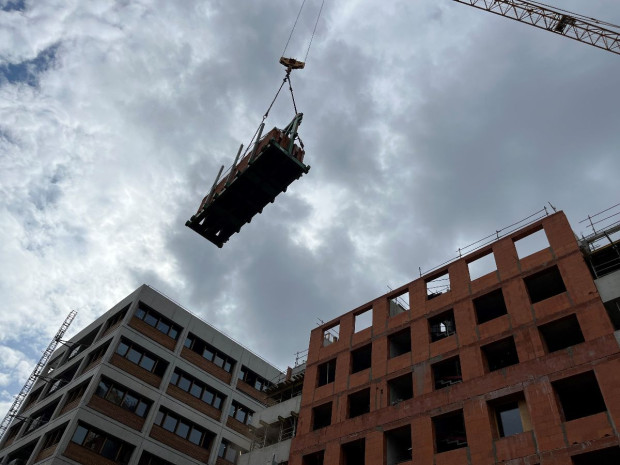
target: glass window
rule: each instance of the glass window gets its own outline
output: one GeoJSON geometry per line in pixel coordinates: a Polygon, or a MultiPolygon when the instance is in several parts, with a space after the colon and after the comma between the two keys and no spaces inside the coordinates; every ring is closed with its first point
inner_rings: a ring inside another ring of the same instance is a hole
{"type": "Polygon", "coordinates": [[[189,393],[198,398],[200,398],[202,393],[202,387],[196,384],[193,384],[189,393]]]}
{"type": "Polygon", "coordinates": [[[150,357],[146,355],[144,355],[139,365],[148,371],[153,371],[153,369],[155,365],[155,360],[150,357]]]}
{"type": "Polygon", "coordinates": [[[87,433],[88,431],[87,429],[80,425],[78,425],[74,434],[72,438],[72,441],[76,443],[81,445],[84,441],[87,433]]]}
{"type": "Polygon", "coordinates": [[[221,408],[222,398],[221,398],[218,396],[216,396],[213,405],[215,408],[219,409],[221,408]]]}
{"type": "Polygon", "coordinates": [[[241,409],[238,409],[235,416],[236,419],[241,422],[244,423],[246,418],[246,412],[241,409]]]}
{"type": "Polygon", "coordinates": [[[178,330],[173,327],[171,327],[169,332],[168,334],[172,339],[176,340],[178,337],[178,330]]]}
{"type": "Polygon", "coordinates": [[[191,442],[197,445],[201,445],[202,433],[202,432],[194,428],[193,427],[188,438],[190,442],[191,442]]]}
{"type": "Polygon", "coordinates": [[[94,451],[99,451],[101,448],[105,439],[105,437],[94,431],[89,431],[83,444],[83,446],[90,449],[94,451]]]}
{"type": "Polygon", "coordinates": [[[213,393],[207,390],[204,390],[202,397],[202,400],[207,403],[212,405],[214,397],[213,393]]]}
{"type": "Polygon", "coordinates": [[[144,319],[145,322],[151,326],[155,327],[157,325],[158,321],[158,319],[152,315],[151,314],[147,314],[144,319]]]}
{"type": "Polygon", "coordinates": [[[107,458],[111,460],[115,460],[121,446],[120,441],[111,438],[107,438],[101,450],[100,455],[107,458]]]}
{"type": "Polygon", "coordinates": [[[174,432],[177,424],[177,419],[168,415],[167,415],[165,419],[163,424],[163,428],[171,432],[174,432]]]}
{"type": "Polygon", "coordinates": [[[154,424],[159,425],[161,426],[163,417],[164,415],[162,411],[158,411],[156,415],[156,417],[154,421],[154,424]]]}
{"type": "Polygon", "coordinates": [[[224,456],[226,449],[227,444],[223,441],[220,444],[220,446],[218,452],[218,456],[220,457],[224,457],[224,456]]]}
{"type": "Polygon", "coordinates": [[[229,461],[229,462],[236,463],[237,456],[237,452],[234,448],[230,447],[226,450],[225,459],[229,461]]]}
{"type": "Polygon", "coordinates": [[[157,323],[157,324],[156,328],[161,332],[167,335],[170,330],[170,325],[169,325],[161,320],[157,323]]]}
{"type": "Polygon", "coordinates": [[[179,423],[176,433],[178,435],[184,438],[187,438],[190,429],[190,425],[189,425],[181,420],[179,423]]]}
{"type": "Polygon", "coordinates": [[[118,405],[120,404],[124,395],[124,391],[123,391],[116,386],[113,386],[108,393],[106,397],[106,399],[118,405]]]}
{"type": "Polygon", "coordinates": [[[223,367],[224,365],[224,360],[221,356],[217,355],[215,355],[215,357],[213,361],[215,365],[216,365],[219,367],[223,367]]]}
{"type": "Polygon", "coordinates": [[[100,397],[105,397],[110,387],[110,383],[102,379],[103,380],[100,380],[96,390],[96,395],[100,397]]]}
{"type": "Polygon", "coordinates": [[[143,401],[139,401],[139,402],[135,410],[136,415],[137,415],[144,418],[145,417],[147,412],[148,412],[149,404],[148,404],[143,401]]]}
{"type": "Polygon", "coordinates": [[[203,357],[207,359],[208,360],[212,361],[214,357],[214,353],[210,350],[207,348],[205,348],[203,352],[203,357]]]}
{"type": "Polygon", "coordinates": [[[120,342],[117,349],[117,353],[122,356],[124,357],[126,354],[129,348],[129,347],[126,343],[122,342],[120,342]]]}
{"type": "Polygon", "coordinates": [[[191,384],[191,380],[184,376],[182,376],[178,384],[178,387],[185,391],[189,391],[191,384]]]}
{"type": "Polygon", "coordinates": [[[132,347],[127,354],[126,358],[132,362],[136,364],[138,364],[139,363],[142,356],[142,354],[132,347]]]}
{"type": "Polygon", "coordinates": [[[192,343],[192,339],[188,337],[185,341],[184,346],[188,348],[191,348],[192,343]]]}
{"type": "Polygon", "coordinates": [[[138,308],[138,310],[136,312],[135,316],[140,319],[144,319],[146,313],[142,308],[138,308]]]}
{"type": "Polygon", "coordinates": [[[124,408],[133,412],[136,408],[138,404],[139,400],[134,396],[128,393],[127,393],[124,398],[121,405],[124,408]]]}
{"type": "Polygon", "coordinates": [[[262,384],[260,380],[256,380],[254,386],[254,388],[258,390],[262,390],[262,384]]]}
{"type": "Polygon", "coordinates": [[[176,385],[178,384],[178,381],[180,376],[178,372],[173,372],[171,379],[171,384],[176,385]]]}

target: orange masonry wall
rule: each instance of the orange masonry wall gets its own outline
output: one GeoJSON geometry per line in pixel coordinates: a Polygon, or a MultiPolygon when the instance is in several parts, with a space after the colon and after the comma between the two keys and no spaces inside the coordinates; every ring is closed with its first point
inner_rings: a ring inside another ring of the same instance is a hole
{"type": "Polygon", "coordinates": [[[572,465],[571,456],[618,445],[618,426],[620,422],[620,350],[611,324],[570,226],[563,213],[559,212],[524,228],[438,270],[374,300],[312,331],[297,434],[292,443],[289,465],[316,465],[303,457],[324,450],[324,465],[346,465],[341,445],[365,437],[365,465],[387,465],[385,431],[407,425],[411,426],[412,462],[417,465],[464,464],[481,465],[502,463],[572,465]],[[608,412],[564,422],[562,410],[551,382],[587,371],[594,371],[608,412]],[[489,402],[515,393],[525,397],[531,430],[503,438],[499,437],[489,402]],[[547,352],[538,326],[570,314],[576,314],[585,342],[551,353],[547,352]],[[432,417],[462,409],[467,437],[467,447],[437,454],[432,417]],[[535,304],[531,303],[523,278],[555,265],[559,270],[567,291],[535,304]],[[514,337],[519,363],[489,373],[480,347],[509,336],[514,337]],[[508,314],[481,324],[477,324],[473,299],[498,288],[502,289],[508,314]],[[459,355],[463,381],[435,391],[431,364],[459,355]],[[453,308],[457,333],[431,344],[428,318],[453,308]],[[514,241],[543,228],[551,247],[519,260],[514,241]],[[413,378],[413,398],[390,406],[388,380],[408,374],[413,378]],[[370,413],[348,419],[347,395],[370,388],[370,413]],[[407,327],[411,333],[411,352],[389,359],[388,336],[407,327]],[[497,270],[473,281],[469,277],[468,263],[490,252],[494,254],[497,270]],[[372,343],[372,363],[369,369],[350,375],[351,350],[372,343]],[[450,291],[428,301],[425,279],[449,272],[450,291]],[[313,408],[332,401],[331,425],[313,431],[313,408]],[[335,381],[317,388],[317,369],[320,364],[331,359],[336,361],[335,381]],[[408,291],[410,310],[389,318],[389,299],[408,291]],[[354,315],[371,307],[373,327],[354,333],[354,315]],[[323,331],[339,323],[339,340],[324,346],[323,331]]]}

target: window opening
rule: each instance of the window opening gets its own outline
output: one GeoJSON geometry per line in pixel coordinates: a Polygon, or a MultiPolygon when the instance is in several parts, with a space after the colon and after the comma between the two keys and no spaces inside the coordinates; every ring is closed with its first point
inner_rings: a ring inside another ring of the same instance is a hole
{"type": "Polygon", "coordinates": [[[496,271],[497,267],[493,252],[491,251],[485,255],[467,263],[470,276],[470,280],[472,281],[488,274],[496,271]]]}
{"type": "Polygon", "coordinates": [[[121,310],[108,319],[105,325],[104,334],[121,322],[124,318],[130,306],[131,305],[128,305],[121,310]]]}
{"type": "Polygon", "coordinates": [[[530,299],[533,304],[562,293],[566,291],[565,286],[558,268],[557,265],[549,268],[524,279],[530,299]]]}
{"type": "Polygon", "coordinates": [[[169,462],[148,452],[144,451],[142,454],[138,463],[138,465],[175,465],[171,462],[169,462]]]}
{"type": "Polygon", "coordinates": [[[505,437],[531,430],[531,422],[526,402],[522,392],[517,394],[494,400],[488,403],[495,425],[495,438],[505,437]]]}
{"type": "Polygon", "coordinates": [[[512,365],[519,363],[518,356],[513,336],[485,345],[481,348],[485,358],[487,367],[489,372],[493,372],[512,365]]]}
{"type": "Polygon", "coordinates": [[[443,294],[450,291],[450,278],[448,272],[444,272],[443,274],[437,276],[427,280],[426,279],[427,300],[430,300],[443,294]]]}
{"type": "Polygon", "coordinates": [[[31,406],[35,404],[41,394],[43,390],[43,387],[41,387],[36,390],[32,392],[31,392],[23,406],[22,411],[26,410],[31,406]]]}
{"type": "Polygon", "coordinates": [[[620,449],[617,445],[612,447],[573,456],[572,461],[573,465],[616,465],[620,463],[620,449]]]}
{"type": "Polygon", "coordinates": [[[135,392],[130,390],[122,385],[102,376],[94,394],[142,418],[145,418],[152,404],[151,400],[135,392]]]}
{"type": "Polygon", "coordinates": [[[313,418],[313,430],[315,430],[326,427],[331,425],[332,411],[332,402],[328,402],[328,403],[312,408],[313,418]]]}
{"type": "Polygon", "coordinates": [[[502,289],[500,288],[473,300],[475,310],[478,324],[481,324],[501,316],[507,314],[507,308],[504,299],[502,289]]]}
{"type": "Polygon", "coordinates": [[[229,411],[229,416],[242,423],[247,425],[251,424],[251,421],[254,414],[254,411],[253,411],[247,407],[236,401],[232,401],[229,411]]]}
{"type": "Polygon", "coordinates": [[[200,355],[207,360],[213,363],[217,366],[225,370],[226,372],[231,373],[236,363],[236,361],[225,353],[220,351],[214,347],[191,333],[190,332],[184,344],[185,347],[200,355]]]}
{"type": "Polygon", "coordinates": [[[440,314],[430,318],[428,320],[431,342],[435,342],[450,336],[456,333],[456,327],[453,309],[450,309],[440,314]]]}
{"type": "Polygon", "coordinates": [[[239,457],[245,450],[239,446],[223,438],[218,449],[218,457],[229,463],[236,464],[239,457]]]}
{"type": "Polygon", "coordinates": [[[411,352],[411,332],[409,326],[405,329],[397,332],[388,336],[389,354],[389,358],[392,358],[411,352]]]}
{"type": "Polygon", "coordinates": [[[54,412],[60,401],[60,398],[58,400],[50,404],[41,410],[32,414],[27,420],[27,426],[24,435],[28,434],[43,426],[49,422],[53,416],[54,412]]]}
{"type": "Polygon", "coordinates": [[[409,292],[406,291],[394,297],[389,299],[389,316],[393,317],[399,314],[410,310],[409,292]]]}
{"type": "Polygon", "coordinates": [[[96,453],[110,460],[126,465],[129,461],[134,449],[133,446],[109,434],[94,428],[85,423],[79,422],[71,441],[96,453]]]}
{"type": "Polygon", "coordinates": [[[238,378],[256,389],[260,391],[265,391],[274,385],[267,380],[246,367],[242,366],[241,370],[239,371],[238,378]]]}
{"type": "Polygon", "coordinates": [[[336,342],[339,340],[339,336],[340,326],[339,322],[323,330],[323,345],[324,347],[336,342]]]}
{"type": "Polygon", "coordinates": [[[363,438],[358,440],[341,445],[343,460],[343,465],[365,465],[365,438],[363,438]]]}
{"type": "Polygon", "coordinates": [[[72,366],[51,380],[51,385],[47,393],[48,396],[55,392],[70,382],[73,378],[77,371],[79,366],[79,361],[72,366]]]}
{"type": "Polygon", "coordinates": [[[412,460],[412,447],[411,426],[407,424],[406,426],[388,431],[385,432],[386,452],[386,459],[387,465],[394,465],[412,460]]]}
{"type": "Polygon", "coordinates": [[[593,371],[584,373],[551,383],[557,395],[560,405],[564,415],[564,420],[568,421],[606,411],[606,406],[593,371]]]}
{"type": "Polygon", "coordinates": [[[171,378],[170,384],[176,386],[184,391],[189,393],[195,397],[219,410],[221,410],[223,402],[226,397],[225,395],[206,384],[196,378],[177,368],[176,368],[171,378]]]}
{"type": "Polygon", "coordinates": [[[82,398],[87,389],[90,382],[90,379],[82,383],[68,392],[63,408],[63,410],[66,406],[75,402],[79,402],[82,398]]]}
{"type": "Polygon", "coordinates": [[[463,447],[467,447],[467,439],[462,409],[451,413],[431,418],[434,427],[436,452],[439,453],[457,449],[463,447]]]}
{"type": "Polygon", "coordinates": [[[577,344],[584,342],[584,338],[579,325],[576,315],[573,314],[568,316],[543,325],[538,328],[542,336],[549,353],[564,349],[577,344]]]}
{"type": "Polygon", "coordinates": [[[370,410],[370,390],[371,389],[367,388],[352,394],[348,395],[348,411],[349,413],[348,418],[352,418],[368,413],[370,410]]]}
{"type": "Polygon", "coordinates": [[[88,355],[88,362],[87,360],[85,371],[89,368],[94,365],[101,360],[104,356],[111,342],[109,339],[107,342],[96,348],[88,355]]]}
{"type": "Polygon", "coordinates": [[[459,357],[457,356],[444,361],[439,362],[432,365],[435,389],[440,389],[461,382],[462,378],[460,362],[459,357]]]}
{"type": "Polygon", "coordinates": [[[139,302],[138,307],[134,315],[136,317],[159,331],[163,334],[168,336],[174,340],[177,340],[182,329],[180,326],[175,324],[170,320],[162,315],[158,312],[141,302],[139,302]]]}
{"type": "Polygon", "coordinates": [[[37,441],[35,440],[24,446],[20,448],[16,451],[8,455],[7,465],[24,465],[27,463],[35,448],[37,441]]]}
{"type": "Polygon", "coordinates": [[[317,387],[319,387],[330,383],[334,381],[335,377],[336,363],[336,359],[332,359],[319,365],[317,372],[318,377],[317,380],[317,387]]]}
{"type": "Polygon", "coordinates": [[[64,351],[63,353],[57,356],[47,364],[46,371],[45,375],[48,376],[47,375],[51,374],[54,370],[60,366],[61,359],[62,359],[65,353],[64,351]]]}
{"type": "Polygon", "coordinates": [[[324,452],[323,450],[310,454],[304,455],[302,459],[302,465],[324,465],[324,452]]]}
{"type": "Polygon", "coordinates": [[[389,397],[390,405],[396,405],[401,402],[413,398],[413,387],[412,376],[411,372],[406,374],[388,381],[389,397]]]}
{"type": "Polygon", "coordinates": [[[615,330],[620,330],[620,297],[611,301],[609,301],[604,304],[607,311],[609,317],[615,330]]]}
{"type": "Polygon", "coordinates": [[[517,252],[518,258],[522,259],[539,251],[550,247],[550,245],[544,229],[541,229],[521,238],[515,240],[514,242],[517,252]]]}
{"type": "Polygon", "coordinates": [[[354,315],[354,332],[356,333],[368,328],[372,326],[373,313],[373,309],[370,308],[358,314],[354,315]]]}
{"type": "Polygon", "coordinates": [[[359,372],[367,369],[371,367],[372,351],[372,344],[368,344],[364,346],[355,350],[351,351],[351,373],[359,372]]]}
{"type": "Polygon", "coordinates": [[[205,449],[209,449],[214,436],[211,432],[180,416],[164,408],[160,408],[155,418],[154,424],[192,443],[205,449]]]}
{"type": "Polygon", "coordinates": [[[46,434],[42,444],[41,450],[47,449],[55,446],[59,443],[64,433],[68,423],[67,423],[57,428],[46,434]]]}
{"type": "Polygon", "coordinates": [[[68,360],[70,360],[82,352],[93,344],[97,335],[99,328],[97,328],[90,333],[86,336],[78,341],[74,343],[70,344],[70,350],[68,360]]]}
{"type": "Polygon", "coordinates": [[[136,344],[124,338],[122,338],[117,348],[116,353],[122,357],[144,369],[160,377],[162,377],[167,367],[167,362],[165,362],[136,344]]]}

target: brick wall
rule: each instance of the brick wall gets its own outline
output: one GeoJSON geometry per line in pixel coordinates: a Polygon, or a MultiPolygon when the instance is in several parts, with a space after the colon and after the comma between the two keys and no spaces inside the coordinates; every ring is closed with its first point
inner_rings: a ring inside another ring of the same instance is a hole
{"type": "Polygon", "coordinates": [[[312,331],[297,436],[292,443],[290,465],[302,465],[302,456],[320,450],[325,450],[325,465],[341,465],[341,443],[366,437],[366,465],[384,465],[384,431],[406,424],[411,425],[413,464],[496,464],[519,458],[515,463],[570,463],[571,454],[619,443],[617,427],[620,423],[620,351],[612,327],[566,218],[562,213],[557,213],[496,242],[470,256],[456,261],[433,273],[432,278],[447,272],[450,278],[450,291],[427,300],[426,275],[356,309],[312,331]],[[588,370],[594,370],[608,412],[565,422],[551,382],[588,370]],[[515,393],[523,393],[531,418],[531,429],[499,439],[492,420],[493,414],[488,403],[515,393]],[[577,316],[585,342],[557,352],[547,353],[538,326],[570,314],[577,316]],[[462,409],[469,446],[448,452],[436,453],[432,417],[462,409]],[[524,278],[553,266],[558,266],[567,291],[536,303],[531,303],[524,278]],[[489,373],[481,346],[512,336],[520,363],[489,373]],[[500,288],[503,292],[508,314],[477,325],[473,299],[500,288]],[[459,356],[463,382],[435,391],[432,370],[433,363],[459,356]],[[435,342],[430,341],[428,318],[453,309],[457,333],[435,342]],[[519,260],[514,241],[543,228],[551,246],[519,260]],[[413,398],[390,406],[388,380],[412,372],[413,398]],[[367,388],[371,389],[370,413],[351,419],[347,418],[347,395],[367,388]],[[468,261],[493,251],[498,269],[473,281],[469,279],[468,261]],[[389,360],[388,335],[407,328],[411,331],[411,352],[389,360]],[[372,367],[362,372],[350,374],[351,350],[372,343],[372,367]],[[312,432],[312,408],[332,401],[331,425],[312,432]],[[336,359],[335,381],[317,388],[317,367],[329,359],[336,359]],[[408,291],[410,310],[389,318],[389,299],[408,291]],[[354,315],[371,306],[373,310],[373,327],[354,334],[354,315]],[[323,346],[323,331],[335,324],[340,324],[338,341],[323,346]]]}

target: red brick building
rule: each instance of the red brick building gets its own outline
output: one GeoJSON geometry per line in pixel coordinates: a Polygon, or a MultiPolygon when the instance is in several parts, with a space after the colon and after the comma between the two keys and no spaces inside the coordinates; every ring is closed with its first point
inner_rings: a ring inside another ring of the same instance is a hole
{"type": "Polygon", "coordinates": [[[566,219],[561,212],[542,219],[372,301],[312,331],[297,435],[292,445],[289,465],[391,465],[522,464],[601,465],[620,464],[619,434],[620,418],[620,333],[618,325],[620,271],[611,266],[610,276],[595,275],[566,219]],[[535,233],[547,239],[549,245],[527,256],[518,252],[519,243],[535,233]],[[469,277],[477,262],[492,263],[491,271],[473,280],[469,277]],[[597,287],[601,279],[612,288],[610,299],[603,301],[597,287]],[[372,314],[372,326],[361,330],[356,322],[372,314]]]}

